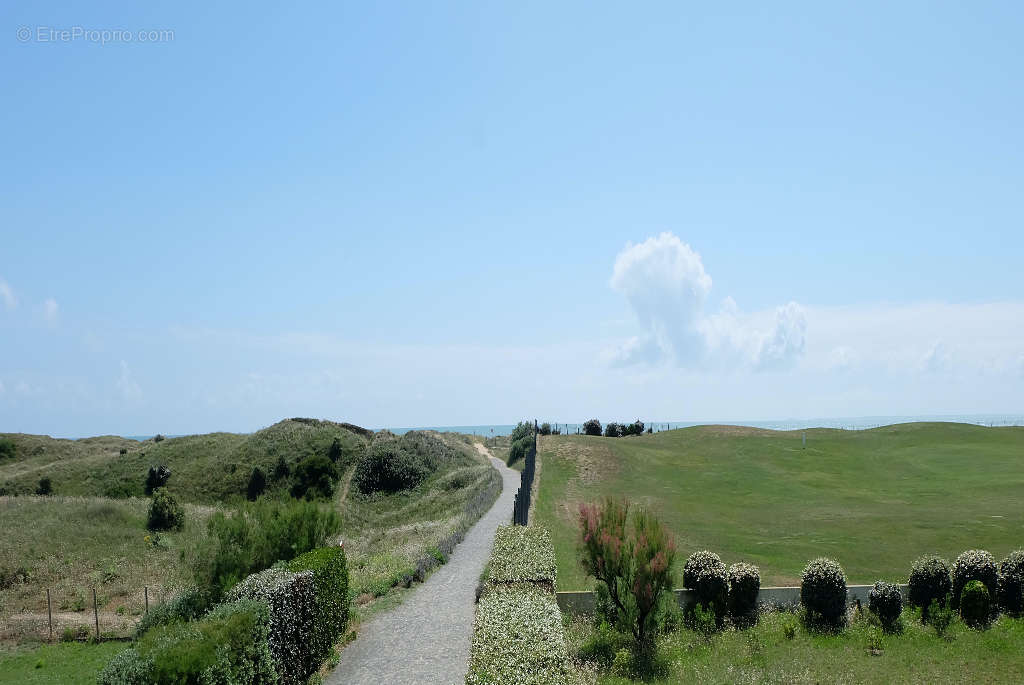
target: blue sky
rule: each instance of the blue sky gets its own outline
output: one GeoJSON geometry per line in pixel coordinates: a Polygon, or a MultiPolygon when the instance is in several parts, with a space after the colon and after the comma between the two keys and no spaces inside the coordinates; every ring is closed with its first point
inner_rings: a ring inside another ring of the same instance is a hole
{"type": "Polygon", "coordinates": [[[524,415],[574,422],[590,417],[689,420],[950,413],[1024,413],[1024,231],[1022,227],[1024,11],[1017,3],[692,4],[492,3],[334,3],[237,8],[199,3],[100,3],[10,3],[0,10],[3,155],[0,170],[0,430],[72,435],[254,429],[293,414],[343,419],[372,426],[506,423],[524,415]],[[138,31],[170,31],[158,42],[140,42],[138,31]],[[103,30],[132,32],[132,40],[100,37],[103,30]]]}

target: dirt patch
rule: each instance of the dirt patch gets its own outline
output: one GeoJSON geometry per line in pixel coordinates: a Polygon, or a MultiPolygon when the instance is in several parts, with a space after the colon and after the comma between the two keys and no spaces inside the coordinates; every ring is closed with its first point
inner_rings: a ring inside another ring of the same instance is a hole
{"type": "Polygon", "coordinates": [[[585,485],[589,485],[608,478],[619,471],[620,465],[610,447],[606,445],[572,439],[573,440],[560,440],[554,450],[556,455],[568,461],[575,463],[577,471],[577,477],[569,480],[569,487],[577,479],[585,485]]]}

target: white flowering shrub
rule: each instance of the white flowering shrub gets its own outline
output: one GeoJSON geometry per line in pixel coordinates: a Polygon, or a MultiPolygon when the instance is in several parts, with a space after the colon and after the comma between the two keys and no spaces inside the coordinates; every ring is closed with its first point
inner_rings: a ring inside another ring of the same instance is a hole
{"type": "Polygon", "coordinates": [[[546,583],[553,589],[556,581],[556,569],[555,554],[549,533],[545,528],[509,525],[497,528],[489,570],[488,585],[525,582],[546,583]]]}
{"type": "Polygon", "coordinates": [[[999,577],[999,600],[1002,607],[1013,615],[1018,616],[1024,611],[1024,550],[1016,550],[1008,555],[1000,564],[999,577]]]}
{"type": "Polygon", "coordinates": [[[728,568],[728,582],[729,586],[728,593],[730,611],[734,618],[752,616],[756,618],[756,614],[760,585],[760,576],[758,567],[754,565],[745,563],[735,563],[728,568]]]}
{"type": "Polygon", "coordinates": [[[263,602],[269,607],[269,644],[279,682],[283,685],[303,683],[320,666],[315,654],[318,644],[315,638],[316,597],[312,570],[296,573],[280,569],[268,569],[261,572],[250,575],[229,591],[227,598],[229,602],[247,599],[263,602]]]}
{"type": "Polygon", "coordinates": [[[847,591],[846,578],[843,569],[836,561],[826,558],[818,558],[809,562],[802,573],[801,594],[801,603],[808,612],[808,622],[817,628],[838,629],[845,625],[847,591]]]}
{"type": "Polygon", "coordinates": [[[524,583],[499,585],[482,597],[477,607],[468,670],[465,681],[467,685],[494,685],[512,683],[519,685],[566,685],[589,682],[589,678],[571,662],[563,628],[562,618],[553,594],[545,587],[524,583]]]}

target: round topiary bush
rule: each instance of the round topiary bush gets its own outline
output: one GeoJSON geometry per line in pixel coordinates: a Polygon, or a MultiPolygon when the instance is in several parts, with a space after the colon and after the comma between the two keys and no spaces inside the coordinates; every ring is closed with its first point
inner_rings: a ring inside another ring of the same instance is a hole
{"type": "Polygon", "coordinates": [[[728,570],[728,592],[730,613],[735,617],[750,616],[756,612],[760,587],[760,578],[758,566],[744,563],[737,563],[730,566],[728,570]]]}
{"type": "Polygon", "coordinates": [[[922,619],[926,618],[927,612],[931,603],[935,601],[942,605],[952,590],[949,565],[947,561],[936,555],[927,555],[919,558],[912,565],[908,583],[908,603],[912,606],[922,608],[922,619]]]}
{"type": "Polygon", "coordinates": [[[153,494],[148,514],[147,527],[150,531],[179,530],[183,529],[185,521],[184,510],[174,497],[163,489],[158,489],[153,494]]]}
{"type": "Polygon", "coordinates": [[[987,625],[991,612],[991,596],[985,584],[978,580],[969,580],[962,589],[960,603],[960,614],[965,624],[976,629],[987,625]]]}
{"type": "Polygon", "coordinates": [[[690,556],[685,564],[683,581],[686,588],[694,591],[697,603],[713,608],[716,616],[719,620],[723,617],[728,606],[728,592],[729,584],[727,568],[718,555],[705,550],[697,552],[690,556]]]}
{"type": "Polygon", "coordinates": [[[1008,555],[1000,564],[999,579],[999,604],[1008,612],[1018,615],[1024,612],[1024,550],[1016,550],[1008,555]]]}
{"type": "Polygon", "coordinates": [[[837,561],[826,558],[820,558],[810,561],[802,573],[801,594],[801,602],[808,611],[812,623],[823,623],[824,627],[839,628],[845,623],[847,586],[844,571],[837,561]]]}
{"type": "Polygon", "coordinates": [[[902,596],[898,586],[884,581],[877,581],[869,594],[869,610],[878,617],[884,627],[889,628],[895,626],[902,612],[902,596]]]}
{"type": "Polygon", "coordinates": [[[995,596],[998,588],[998,568],[992,555],[984,550],[969,550],[962,553],[957,559],[953,566],[951,574],[954,607],[959,606],[960,597],[963,589],[971,580],[977,580],[983,583],[988,591],[990,598],[995,596]]]}

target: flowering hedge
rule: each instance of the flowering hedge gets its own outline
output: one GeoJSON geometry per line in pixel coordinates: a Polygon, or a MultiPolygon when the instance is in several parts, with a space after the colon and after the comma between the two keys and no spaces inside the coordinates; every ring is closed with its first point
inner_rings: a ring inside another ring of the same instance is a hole
{"type": "Polygon", "coordinates": [[[553,594],[546,588],[528,583],[500,585],[491,589],[479,602],[475,619],[468,670],[465,681],[469,685],[516,683],[520,685],[547,685],[581,683],[585,682],[584,676],[576,670],[570,660],[563,630],[562,618],[553,594]]]}
{"type": "Polygon", "coordinates": [[[335,642],[344,632],[348,623],[349,604],[348,589],[348,574],[344,550],[338,546],[315,549],[289,562],[289,570],[295,572],[312,571],[315,594],[315,611],[313,644],[314,660],[319,664],[328,656],[335,642]]]}
{"type": "Polygon", "coordinates": [[[275,667],[281,685],[302,684],[320,665],[315,659],[315,648],[316,602],[313,573],[309,571],[297,573],[275,568],[250,575],[233,588],[228,594],[228,601],[250,599],[265,603],[269,609],[269,644],[275,667]]]}
{"type": "Polygon", "coordinates": [[[548,583],[553,590],[556,579],[556,569],[555,554],[549,533],[544,527],[510,526],[499,526],[496,532],[487,581],[489,585],[525,582],[537,582],[548,583]]]}

